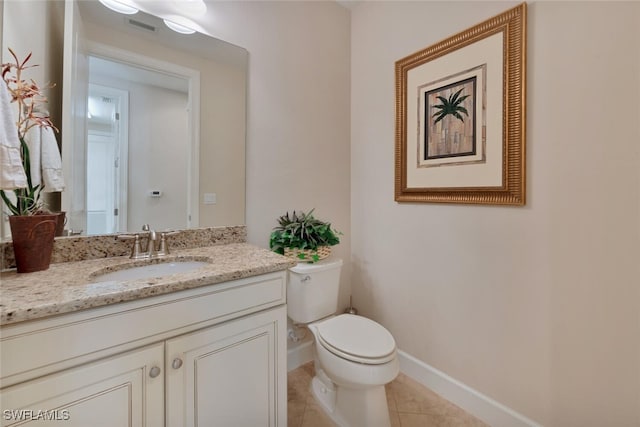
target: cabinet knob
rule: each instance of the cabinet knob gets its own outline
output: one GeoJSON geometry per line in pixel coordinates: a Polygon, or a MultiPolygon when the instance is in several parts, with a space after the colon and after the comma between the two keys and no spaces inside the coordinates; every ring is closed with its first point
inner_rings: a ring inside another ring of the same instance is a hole
{"type": "Polygon", "coordinates": [[[150,369],[149,374],[151,378],[155,378],[159,376],[161,372],[161,370],[159,367],[155,366],[150,369]]]}
{"type": "Polygon", "coordinates": [[[172,363],[172,367],[175,369],[179,369],[182,366],[183,362],[180,358],[175,358],[172,363]]]}

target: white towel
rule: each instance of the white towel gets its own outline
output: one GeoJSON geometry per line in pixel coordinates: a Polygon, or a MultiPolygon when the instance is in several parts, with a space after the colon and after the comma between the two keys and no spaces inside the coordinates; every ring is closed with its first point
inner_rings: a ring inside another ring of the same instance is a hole
{"type": "Polygon", "coordinates": [[[4,81],[0,81],[0,86],[0,189],[9,190],[27,187],[27,182],[20,154],[20,143],[17,131],[15,118],[10,103],[10,93],[4,81]]]}
{"type": "Polygon", "coordinates": [[[61,158],[54,131],[49,127],[32,126],[24,137],[29,149],[32,185],[44,184],[44,192],[50,192],[63,191],[65,187],[62,170],[61,158]]]}

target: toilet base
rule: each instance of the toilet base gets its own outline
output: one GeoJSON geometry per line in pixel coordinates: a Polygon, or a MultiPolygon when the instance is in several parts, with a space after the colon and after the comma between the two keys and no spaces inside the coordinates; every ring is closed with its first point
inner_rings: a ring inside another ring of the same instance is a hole
{"type": "Polygon", "coordinates": [[[312,380],[311,387],[312,394],[321,407],[334,423],[341,427],[391,427],[384,385],[367,388],[351,389],[333,384],[321,370],[312,380]]]}

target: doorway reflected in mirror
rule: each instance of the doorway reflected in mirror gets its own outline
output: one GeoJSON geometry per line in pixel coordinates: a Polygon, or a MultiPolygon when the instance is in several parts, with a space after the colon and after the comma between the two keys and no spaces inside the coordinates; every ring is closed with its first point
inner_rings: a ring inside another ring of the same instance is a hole
{"type": "Polygon", "coordinates": [[[87,109],[87,235],[106,234],[139,229],[152,218],[157,229],[173,229],[184,228],[189,214],[187,196],[189,192],[189,158],[195,147],[189,145],[189,83],[187,79],[157,71],[96,57],[89,57],[89,87],[87,109]]]}

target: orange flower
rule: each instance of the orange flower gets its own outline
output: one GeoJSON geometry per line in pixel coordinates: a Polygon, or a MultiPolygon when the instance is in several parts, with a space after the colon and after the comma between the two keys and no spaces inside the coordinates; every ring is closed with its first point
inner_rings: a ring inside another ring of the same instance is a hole
{"type": "MultiPolygon", "coordinates": [[[[40,200],[43,187],[42,183],[33,183],[31,179],[29,149],[24,137],[33,126],[47,127],[59,131],[51,122],[49,114],[43,106],[48,102],[41,89],[34,80],[27,81],[22,79],[22,72],[37,65],[27,65],[31,56],[31,52],[23,61],[19,61],[14,51],[10,47],[9,50],[15,61],[7,63],[1,65],[2,73],[2,78],[6,84],[12,98],[12,102],[16,102],[18,106],[18,118],[16,123],[20,144],[20,151],[23,169],[27,178],[27,187],[13,190],[14,195],[13,200],[6,195],[4,190],[0,190],[0,197],[5,203],[12,215],[33,215],[40,211],[42,204],[40,200]]],[[[53,87],[50,83],[45,89],[53,87]]]]}
{"type": "Polygon", "coordinates": [[[9,50],[15,61],[2,64],[2,78],[6,83],[12,98],[12,102],[18,102],[18,116],[17,125],[18,133],[21,138],[26,134],[28,130],[34,126],[49,127],[57,131],[59,130],[52,124],[50,117],[43,106],[48,102],[46,97],[43,93],[43,89],[48,89],[55,86],[49,83],[45,88],[41,89],[34,80],[26,81],[22,79],[22,72],[27,69],[35,67],[38,65],[26,65],[33,54],[29,53],[23,61],[19,61],[14,51],[10,47],[9,50]]]}

